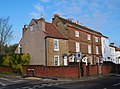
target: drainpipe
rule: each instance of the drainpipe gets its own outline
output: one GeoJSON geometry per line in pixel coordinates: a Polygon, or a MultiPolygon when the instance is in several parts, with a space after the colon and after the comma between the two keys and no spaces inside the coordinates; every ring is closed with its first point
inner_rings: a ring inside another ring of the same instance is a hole
{"type": "Polygon", "coordinates": [[[47,37],[45,37],[45,66],[47,66],[47,40],[46,42],[47,38],[46,40],[47,37]]]}
{"type": "Polygon", "coordinates": [[[93,33],[92,36],[92,58],[94,62],[94,46],[93,42],[94,38],[93,37],[93,33]]]}

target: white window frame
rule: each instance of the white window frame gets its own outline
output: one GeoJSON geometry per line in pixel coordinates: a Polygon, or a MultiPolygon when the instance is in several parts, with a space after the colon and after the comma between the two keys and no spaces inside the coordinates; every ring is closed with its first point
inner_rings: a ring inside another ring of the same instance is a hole
{"type": "Polygon", "coordinates": [[[59,40],[58,39],[54,39],[54,45],[53,43],[54,47],[54,51],[59,51],[59,40]],[[57,47],[55,47],[55,42],[57,42],[57,47]]]}
{"type": "Polygon", "coordinates": [[[97,45],[96,48],[96,54],[99,54],[99,49],[97,45]]]}
{"type": "Polygon", "coordinates": [[[91,45],[88,45],[88,53],[92,54],[91,53],[91,45]]]}
{"type": "Polygon", "coordinates": [[[22,52],[22,45],[19,44],[18,49],[18,53],[21,54],[22,52]]]}
{"type": "Polygon", "coordinates": [[[34,25],[32,25],[31,24],[30,29],[31,32],[34,31],[34,25]]]}
{"type": "Polygon", "coordinates": [[[55,55],[54,58],[54,67],[55,66],[59,66],[60,64],[59,55],[55,55]],[[59,58],[58,59],[57,65],[56,65],[55,61],[56,59],[55,58],[59,58]]]}
{"type": "Polygon", "coordinates": [[[79,37],[79,31],[75,31],[75,37],[79,37]]]}
{"type": "Polygon", "coordinates": [[[88,34],[87,36],[88,40],[91,40],[91,35],[88,34]]]}
{"type": "Polygon", "coordinates": [[[80,52],[80,43],[78,42],[76,42],[76,52],[80,52]]]}
{"type": "Polygon", "coordinates": [[[98,42],[98,37],[95,37],[95,42],[98,42]]]}

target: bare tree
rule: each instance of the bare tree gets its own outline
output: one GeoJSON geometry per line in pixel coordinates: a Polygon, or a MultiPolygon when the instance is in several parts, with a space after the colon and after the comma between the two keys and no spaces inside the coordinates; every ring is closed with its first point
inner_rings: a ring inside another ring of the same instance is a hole
{"type": "Polygon", "coordinates": [[[6,43],[7,45],[10,41],[12,37],[13,29],[12,31],[12,26],[9,22],[9,17],[4,17],[6,18],[3,17],[1,18],[0,19],[0,53],[4,52],[4,47],[6,43]]]}

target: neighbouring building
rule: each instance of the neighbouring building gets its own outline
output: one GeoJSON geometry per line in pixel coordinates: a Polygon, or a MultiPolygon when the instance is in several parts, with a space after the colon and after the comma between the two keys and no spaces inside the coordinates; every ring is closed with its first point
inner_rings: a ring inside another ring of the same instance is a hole
{"type": "Polygon", "coordinates": [[[110,43],[109,47],[110,45],[110,61],[114,63],[118,62],[116,61],[116,57],[115,44],[114,43],[110,43]]]}
{"type": "Polygon", "coordinates": [[[115,49],[116,53],[116,60],[117,62],[115,63],[120,64],[120,48],[116,47],[115,49]]]}
{"type": "Polygon", "coordinates": [[[110,45],[109,40],[109,38],[105,36],[102,36],[101,39],[102,51],[102,60],[105,61],[111,61],[110,56],[110,48],[109,43],[110,45]]]}
{"type": "Polygon", "coordinates": [[[83,62],[90,63],[92,65],[96,65],[94,64],[99,63],[102,56],[102,52],[101,41],[102,34],[101,33],[91,29],[85,26],[80,25],[78,22],[78,21],[73,22],[73,21],[69,19],[65,19],[61,17],[57,14],[55,14],[53,20],[53,22],[58,29],[64,37],[68,39],[68,45],[69,57],[69,61],[71,62],[75,62],[76,60],[75,61],[75,56],[74,56],[77,52],[81,52],[83,57],[83,62]]]}
{"type": "Polygon", "coordinates": [[[30,55],[30,65],[39,65],[50,66],[54,66],[67,65],[68,61],[67,59],[68,49],[68,39],[65,37],[63,35],[56,27],[53,23],[45,22],[45,19],[43,18],[39,18],[41,19],[32,19],[29,25],[28,24],[28,28],[25,24],[24,26],[22,36],[22,38],[19,43],[18,47],[16,49],[15,53],[29,53],[30,55]]]}

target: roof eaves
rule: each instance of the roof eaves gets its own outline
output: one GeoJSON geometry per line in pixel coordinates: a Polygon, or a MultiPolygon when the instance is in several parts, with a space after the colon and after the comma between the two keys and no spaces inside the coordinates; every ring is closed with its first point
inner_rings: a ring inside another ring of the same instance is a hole
{"type": "Polygon", "coordinates": [[[64,24],[68,23],[73,26],[75,26],[79,28],[83,28],[82,29],[90,31],[96,33],[100,35],[102,35],[100,32],[93,30],[89,28],[85,28],[85,27],[78,24],[73,23],[72,21],[68,21],[68,20],[61,17],[58,17],[63,23],[64,24]]]}
{"type": "Polygon", "coordinates": [[[47,38],[51,38],[60,39],[69,40],[66,38],[59,37],[53,36],[48,36],[48,35],[44,38],[46,39],[47,38]]]}

